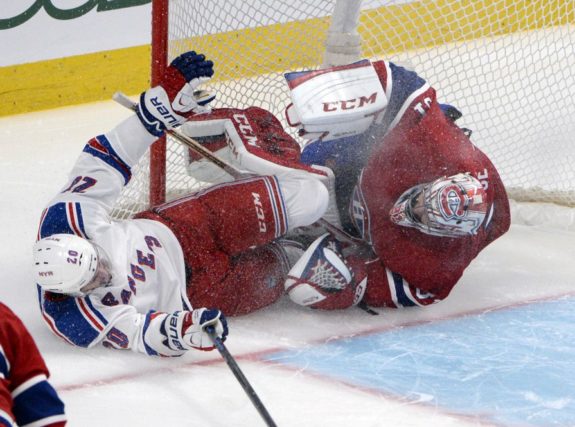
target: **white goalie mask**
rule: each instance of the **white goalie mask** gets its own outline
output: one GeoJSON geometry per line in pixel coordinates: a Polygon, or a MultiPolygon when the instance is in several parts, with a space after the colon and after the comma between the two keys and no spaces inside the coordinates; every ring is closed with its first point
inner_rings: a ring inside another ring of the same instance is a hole
{"type": "Polygon", "coordinates": [[[409,189],[401,195],[390,212],[390,218],[396,224],[415,228],[426,234],[437,236],[452,237],[458,237],[476,234],[485,219],[490,206],[487,200],[487,195],[480,182],[469,174],[460,173],[449,177],[442,177],[430,183],[418,185],[409,189]]]}
{"type": "Polygon", "coordinates": [[[319,140],[326,141],[359,135],[368,130],[377,116],[385,110],[388,101],[376,71],[368,59],[352,64],[312,71],[295,72],[284,74],[291,92],[292,103],[287,107],[285,112],[287,121],[290,126],[298,128],[300,137],[310,141],[319,140]]]}
{"type": "Polygon", "coordinates": [[[83,296],[89,291],[110,282],[111,278],[110,263],[104,251],[98,246],[78,236],[67,234],[57,234],[42,239],[35,243],[33,250],[33,269],[36,282],[43,290],[58,293],[76,296],[83,296]]]}

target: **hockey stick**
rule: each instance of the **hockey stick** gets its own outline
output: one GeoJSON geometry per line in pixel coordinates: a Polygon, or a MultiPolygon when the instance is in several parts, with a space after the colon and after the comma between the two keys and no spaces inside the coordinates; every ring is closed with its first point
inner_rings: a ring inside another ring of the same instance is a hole
{"type": "MultiPolygon", "coordinates": [[[[165,132],[171,136],[179,142],[186,146],[213,163],[229,174],[235,179],[239,179],[249,177],[254,175],[240,171],[232,165],[223,160],[209,150],[204,147],[197,141],[183,133],[177,129],[167,129],[165,132]]],[[[342,241],[355,245],[366,247],[366,242],[361,239],[352,236],[330,223],[324,219],[319,219],[318,222],[342,241]]],[[[125,107],[135,112],[137,111],[137,104],[135,103],[124,94],[120,92],[116,92],[113,96],[113,100],[125,107]]]]}
{"type": "Polygon", "coordinates": [[[210,337],[214,345],[220,353],[236,378],[261,416],[269,427],[277,427],[271,416],[244,375],[239,366],[222,341],[217,335],[213,326],[206,327],[206,331],[210,337]]]}
{"type": "MultiPolygon", "coordinates": [[[[210,326],[205,329],[211,340],[252,402],[255,407],[265,421],[268,427],[276,427],[276,424],[241,370],[239,366],[220,338],[217,335],[213,326],[210,326]]],[[[180,142],[212,162],[237,179],[248,175],[225,162],[205,148],[201,144],[189,137],[174,130],[165,131],[180,142]]],[[[113,96],[113,100],[117,102],[121,105],[135,112],[137,111],[137,104],[130,100],[127,96],[120,92],[116,92],[113,96]]]]}
{"type": "MultiPolygon", "coordinates": [[[[235,179],[245,178],[252,175],[243,172],[239,170],[232,165],[224,161],[214,154],[209,150],[202,146],[199,142],[175,129],[167,129],[165,132],[171,136],[179,142],[186,146],[213,163],[229,174],[235,179]]],[[[121,92],[116,92],[112,97],[114,101],[127,108],[137,113],[137,104],[121,92]]]]}

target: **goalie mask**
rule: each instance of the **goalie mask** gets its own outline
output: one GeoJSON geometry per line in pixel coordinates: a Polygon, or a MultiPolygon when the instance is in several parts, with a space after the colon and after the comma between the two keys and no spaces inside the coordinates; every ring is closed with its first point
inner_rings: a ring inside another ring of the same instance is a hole
{"type": "Polygon", "coordinates": [[[396,224],[415,228],[426,234],[437,236],[452,237],[458,237],[476,234],[484,220],[490,207],[487,201],[487,195],[480,182],[469,174],[460,173],[449,177],[442,177],[430,183],[419,185],[411,188],[402,194],[390,212],[391,220],[396,224]]]}
{"type": "Polygon", "coordinates": [[[110,263],[103,249],[87,240],[74,235],[66,234],[57,234],[42,239],[35,243],[33,250],[34,266],[34,274],[36,282],[43,290],[58,293],[81,297],[91,290],[109,283],[111,279],[111,268],[110,263]]]}

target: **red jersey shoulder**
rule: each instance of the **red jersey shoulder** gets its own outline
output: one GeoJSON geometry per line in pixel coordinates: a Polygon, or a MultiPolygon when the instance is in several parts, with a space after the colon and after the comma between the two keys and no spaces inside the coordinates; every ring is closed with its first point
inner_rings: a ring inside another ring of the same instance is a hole
{"type": "Polygon", "coordinates": [[[10,381],[12,386],[15,387],[21,384],[32,376],[41,373],[48,375],[48,371],[43,359],[32,337],[19,317],[16,316],[13,311],[4,304],[0,303],[0,344],[2,345],[4,356],[10,366],[10,381]]]}
{"type": "Polygon", "coordinates": [[[11,417],[15,416],[15,420],[18,425],[38,425],[63,427],[66,423],[63,404],[56,392],[47,380],[49,373],[42,357],[32,337],[21,320],[4,304],[0,303],[0,339],[1,349],[0,356],[5,359],[0,365],[4,377],[2,381],[4,400],[0,399],[0,409],[2,404],[9,405],[5,412],[11,417]],[[14,400],[7,398],[12,393],[18,388],[18,397],[14,400]]]}
{"type": "Polygon", "coordinates": [[[20,319],[9,307],[2,303],[0,303],[0,342],[6,350],[6,347],[11,348],[13,343],[17,343],[20,339],[19,337],[23,335],[28,335],[28,332],[20,319]]]}
{"type": "Polygon", "coordinates": [[[389,269],[402,275],[409,283],[422,289],[436,293],[450,291],[468,265],[485,246],[503,234],[509,228],[509,208],[506,194],[498,173],[485,154],[472,144],[463,131],[445,117],[436,102],[415,126],[396,127],[377,143],[361,177],[360,186],[365,210],[369,219],[369,237],[376,252],[389,269]],[[392,223],[389,217],[390,210],[403,192],[416,185],[430,182],[440,177],[453,175],[461,172],[470,172],[482,182],[494,206],[493,215],[485,221],[486,226],[477,235],[455,239],[432,236],[392,223]],[[419,264],[419,268],[413,268],[414,262],[419,264]]]}

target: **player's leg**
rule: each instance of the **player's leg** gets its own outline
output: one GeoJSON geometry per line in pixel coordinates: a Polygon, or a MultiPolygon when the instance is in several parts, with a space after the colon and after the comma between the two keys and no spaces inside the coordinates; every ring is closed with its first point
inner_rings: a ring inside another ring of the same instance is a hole
{"type": "Polygon", "coordinates": [[[318,180],[278,179],[271,177],[259,177],[216,186],[159,206],[137,216],[163,222],[174,232],[182,247],[186,264],[191,272],[189,295],[194,306],[216,306],[228,315],[241,314],[260,308],[277,300],[283,291],[283,281],[289,269],[285,249],[271,242],[293,228],[313,223],[321,216],[327,204],[327,190],[318,180]]]}
{"type": "Polygon", "coordinates": [[[319,219],[326,209],[328,196],[327,191],[319,180],[311,179],[264,177],[258,177],[218,185],[191,195],[164,204],[152,210],[163,218],[170,221],[177,230],[180,241],[186,248],[193,252],[199,228],[207,229],[200,234],[210,234],[217,247],[228,255],[235,255],[249,248],[262,245],[282,236],[294,228],[311,224],[319,219]],[[191,244],[187,244],[187,239],[191,239],[191,244]]]}
{"type": "Polygon", "coordinates": [[[273,242],[269,244],[245,251],[240,254],[230,258],[226,273],[220,276],[209,274],[199,274],[193,276],[188,288],[188,293],[190,300],[194,306],[215,306],[228,316],[243,315],[267,306],[277,301],[285,293],[283,284],[290,266],[284,250],[278,243],[273,242]]]}
{"type": "Polygon", "coordinates": [[[318,180],[261,178],[254,182],[249,182],[242,186],[228,187],[220,192],[211,192],[202,196],[202,204],[210,213],[209,218],[217,245],[224,252],[235,255],[229,257],[226,274],[218,277],[213,271],[206,274],[204,270],[192,278],[188,292],[192,303],[198,306],[207,306],[210,302],[217,301],[217,307],[229,316],[246,314],[269,305],[278,300],[284,293],[283,284],[290,268],[304,250],[282,240],[270,241],[295,228],[311,224],[319,219],[327,206],[327,190],[318,180]],[[256,222],[248,220],[253,212],[258,212],[256,222]],[[230,220],[229,210],[234,211],[233,220],[230,220]],[[287,224],[277,218],[287,218],[287,224]]]}

